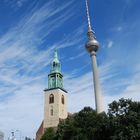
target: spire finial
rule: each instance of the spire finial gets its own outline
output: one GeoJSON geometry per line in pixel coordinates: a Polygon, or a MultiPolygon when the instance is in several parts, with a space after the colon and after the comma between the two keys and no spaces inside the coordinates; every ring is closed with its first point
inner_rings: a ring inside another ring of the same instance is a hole
{"type": "Polygon", "coordinates": [[[91,27],[90,19],[88,6],[88,0],[85,0],[86,4],[86,12],[88,20],[88,31],[90,32],[92,30],[91,27]]]}
{"type": "Polygon", "coordinates": [[[57,49],[55,48],[54,54],[54,58],[58,59],[57,49]]]}

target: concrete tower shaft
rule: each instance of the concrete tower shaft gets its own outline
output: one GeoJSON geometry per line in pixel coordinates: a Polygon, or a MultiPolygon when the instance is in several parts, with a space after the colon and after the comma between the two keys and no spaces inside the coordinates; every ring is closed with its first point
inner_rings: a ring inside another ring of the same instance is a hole
{"type": "Polygon", "coordinates": [[[86,10],[88,21],[88,31],[87,33],[88,39],[85,45],[85,46],[87,50],[90,54],[92,62],[93,78],[94,87],[95,97],[95,101],[96,109],[97,113],[99,113],[103,112],[103,102],[101,89],[99,79],[98,73],[97,62],[96,57],[96,53],[99,47],[99,43],[96,39],[95,34],[91,27],[89,12],[88,5],[88,0],[86,0],[86,10]]]}

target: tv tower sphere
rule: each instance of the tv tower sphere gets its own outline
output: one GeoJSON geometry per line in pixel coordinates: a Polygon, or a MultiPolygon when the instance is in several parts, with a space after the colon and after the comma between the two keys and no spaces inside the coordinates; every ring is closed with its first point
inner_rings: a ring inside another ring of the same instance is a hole
{"type": "Polygon", "coordinates": [[[89,41],[87,41],[85,46],[89,53],[93,52],[92,51],[96,52],[97,51],[99,47],[99,43],[96,39],[92,30],[90,31],[88,31],[87,35],[89,39],[87,40],[89,41]]]}

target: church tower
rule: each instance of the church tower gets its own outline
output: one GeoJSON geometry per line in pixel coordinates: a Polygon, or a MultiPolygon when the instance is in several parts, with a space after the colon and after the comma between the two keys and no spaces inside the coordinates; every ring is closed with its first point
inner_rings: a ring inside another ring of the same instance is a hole
{"type": "Polygon", "coordinates": [[[61,64],[58,57],[57,51],[55,49],[54,56],[54,57],[51,64],[51,68],[50,72],[48,76],[48,89],[43,90],[45,91],[44,112],[44,121],[43,126],[44,130],[46,128],[52,127],[54,128],[58,126],[60,120],[62,119],[66,119],[67,117],[67,100],[66,96],[67,92],[63,87],[63,76],[61,72],[61,64]]]}

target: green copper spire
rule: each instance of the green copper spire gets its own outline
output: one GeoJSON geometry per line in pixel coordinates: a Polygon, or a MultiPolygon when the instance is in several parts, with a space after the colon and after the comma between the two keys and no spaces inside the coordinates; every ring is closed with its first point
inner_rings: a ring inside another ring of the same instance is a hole
{"type": "Polygon", "coordinates": [[[57,72],[61,73],[61,65],[58,57],[57,50],[55,50],[54,55],[54,57],[52,63],[51,73],[57,72]]]}
{"type": "Polygon", "coordinates": [[[63,76],[61,72],[61,64],[58,57],[57,50],[55,50],[54,55],[54,57],[51,64],[51,70],[49,75],[48,76],[48,87],[49,89],[56,88],[63,88],[63,76]]]}

